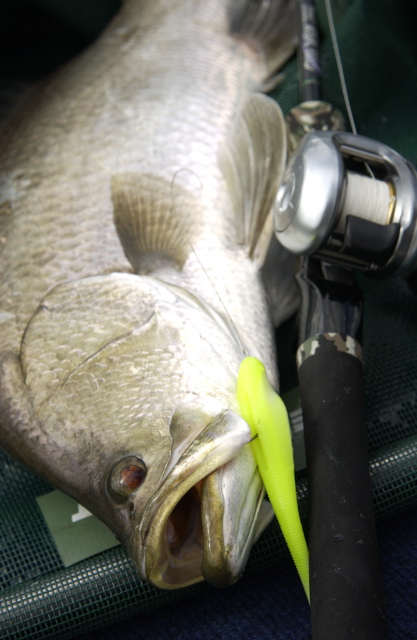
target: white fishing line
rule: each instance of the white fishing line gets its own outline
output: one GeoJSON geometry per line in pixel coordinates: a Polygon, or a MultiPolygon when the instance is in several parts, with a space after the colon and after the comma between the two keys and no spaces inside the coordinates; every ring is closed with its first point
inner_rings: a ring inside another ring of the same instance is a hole
{"type": "Polygon", "coordinates": [[[248,356],[249,354],[247,349],[241,337],[234,321],[231,315],[228,310],[226,305],[221,296],[209,274],[204,266],[191,242],[190,245],[191,249],[203,272],[208,280],[224,311],[229,322],[229,329],[234,338],[236,342],[239,346],[244,356],[248,356]]]}
{"type": "Polygon", "coordinates": [[[345,78],[336,32],[334,22],[331,4],[331,0],[325,0],[325,4],[331,38],[336,61],[341,88],[352,132],[356,135],[357,131],[349,98],[345,78]]]}
{"type": "MultiPolygon", "coordinates": [[[[339,79],[349,121],[353,134],[357,136],[357,130],[349,97],[345,78],[343,66],[340,53],[334,21],[331,4],[331,0],[325,0],[325,7],[328,20],[330,34],[338,71],[339,79]]],[[[371,168],[367,162],[364,162],[365,166],[371,178],[375,177],[371,168]]]]}
{"type": "Polygon", "coordinates": [[[395,202],[395,197],[392,187],[386,182],[348,171],[345,178],[344,189],[341,211],[337,227],[341,231],[345,230],[346,218],[349,214],[378,224],[385,225],[390,224],[395,202]]]}
{"type": "MultiPolygon", "coordinates": [[[[228,309],[226,304],[204,265],[191,241],[187,240],[189,246],[202,271],[210,284],[216,297],[224,311],[228,323],[228,329],[245,357],[249,355],[248,351],[233,319],[228,309]]],[[[194,189],[199,195],[203,194],[204,188],[203,183],[198,175],[194,170],[187,167],[183,167],[175,172],[171,180],[171,196],[173,211],[177,206],[175,199],[175,195],[172,189],[175,184],[179,184],[187,189],[194,189]],[[177,179],[181,176],[188,176],[188,180],[183,184],[177,179]]],[[[214,309],[211,313],[213,316],[214,309]]],[[[207,310],[207,305],[205,305],[207,310]]]]}

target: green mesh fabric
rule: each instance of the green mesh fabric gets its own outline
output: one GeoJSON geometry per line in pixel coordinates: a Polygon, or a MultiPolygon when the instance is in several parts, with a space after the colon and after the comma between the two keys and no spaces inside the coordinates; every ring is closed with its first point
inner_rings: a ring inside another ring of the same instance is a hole
{"type": "MultiPolygon", "coordinates": [[[[118,547],[67,569],[63,567],[34,498],[50,488],[4,455],[0,455],[0,639],[67,638],[141,611],[162,605],[206,588],[203,584],[182,591],[160,592],[140,581],[123,549],[118,547]]],[[[377,517],[384,517],[417,503],[417,389],[416,372],[417,352],[417,300],[403,279],[375,283],[362,277],[361,282],[365,297],[363,342],[365,359],[367,410],[374,500],[377,517]]],[[[376,138],[393,147],[412,162],[417,163],[417,128],[415,114],[417,99],[417,77],[414,1],[393,3],[388,0],[346,0],[337,3],[343,10],[338,22],[338,31],[349,91],[358,132],[376,138]]],[[[276,563],[288,554],[277,524],[273,522],[253,549],[247,571],[251,572],[276,563]]],[[[331,45],[325,37],[322,48],[325,99],[344,111],[331,45]]],[[[286,112],[299,101],[295,60],[287,64],[285,81],[274,94],[286,112]]],[[[307,515],[307,489],[305,475],[302,471],[297,478],[301,515],[305,522],[307,515]]],[[[293,360],[294,341],[277,334],[281,361],[293,360]]],[[[291,370],[284,367],[282,371],[283,387],[290,386],[291,370]]],[[[325,30],[321,0],[318,3],[324,34],[325,30]]],[[[65,4],[55,0],[55,13],[65,4]]],[[[294,335],[293,327],[289,327],[290,335],[294,335]]]]}

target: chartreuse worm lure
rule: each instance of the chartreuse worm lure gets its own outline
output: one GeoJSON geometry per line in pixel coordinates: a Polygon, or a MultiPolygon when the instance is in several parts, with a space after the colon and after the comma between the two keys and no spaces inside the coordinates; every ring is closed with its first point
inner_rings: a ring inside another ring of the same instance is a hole
{"type": "Polygon", "coordinates": [[[237,388],[237,396],[241,415],[249,425],[253,438],[251,445],[270,501],[300,577],[308,600],[310,601],[309,576],[309,559],[307,546],[299,516],[296,492],[292,443],[288,415],[283,401],[271,387],[263,364],[255,358],[247,357],[241,363],[238,375],[237,388]]]}

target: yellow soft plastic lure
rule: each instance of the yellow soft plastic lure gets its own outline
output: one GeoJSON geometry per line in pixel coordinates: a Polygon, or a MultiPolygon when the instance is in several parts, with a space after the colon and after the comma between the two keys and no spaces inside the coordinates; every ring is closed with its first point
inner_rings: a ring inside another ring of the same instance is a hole
{"type": "Polygon", "coordinates": [[[264,365],[254,357],[247,357],[241,362],[237,384],[237,396],[241,415],[249,425],[253,438],[251,445],[270,501],[300,577],[309,602],[310,600],[309,575],[309,559],[307,546],[299,516],[296,492],[292,443],[288,416],[284,403],[270,385],[264,365]]]}

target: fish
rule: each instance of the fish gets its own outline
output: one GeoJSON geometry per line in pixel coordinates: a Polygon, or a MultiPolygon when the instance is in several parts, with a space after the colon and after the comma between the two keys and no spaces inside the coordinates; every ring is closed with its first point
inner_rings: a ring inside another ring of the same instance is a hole
{"type": "Polygon", "coordinates": [[[272,517],[251,448],[249,427],[240,415],[235,390],[241,360],[249,354],[262,361],[275,388],[278,381],[271,310],[260,271],[273,235],[270,212],[286,162],[286,133],[281,108],[265,94],[279,79],[279,70],[293,53],[296,41],[293,0],[129,0],[90,48],[28,92],[3,125],[0,136],[0,445],[6,452],[55,487],[69,494],[106,524],[126,548],[141,578],[162,589],[178,589],[205,579],[216,587],[233,584],[242,573],[252,546],[272,517]]]}

